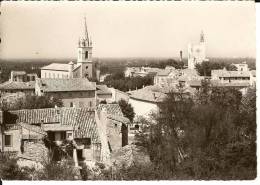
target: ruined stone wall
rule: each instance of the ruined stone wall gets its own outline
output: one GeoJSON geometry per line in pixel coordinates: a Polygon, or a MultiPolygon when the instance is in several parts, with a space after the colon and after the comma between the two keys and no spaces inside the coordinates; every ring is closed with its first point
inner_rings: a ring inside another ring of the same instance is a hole
{"type": "Polygon", "coordinates": [[[44,141],[38,140],[40,141],[27,141],[25,140],[21,143],[23,143],[23,151],[21,155],[22,158],[24,158],[35,161],[43,161],[47,159],[48,155],[48,150],[45,146],[43,142],[44,141]]]}

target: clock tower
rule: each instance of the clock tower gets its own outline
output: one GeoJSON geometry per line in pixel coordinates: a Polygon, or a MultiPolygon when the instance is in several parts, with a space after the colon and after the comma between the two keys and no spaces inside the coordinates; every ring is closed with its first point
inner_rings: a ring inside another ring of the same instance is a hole
{"type": "Polygon", "coordinates": [[[93,78],[94,66],[92,60],[92,41],[88,33],[86,21],[86,18],[84,18],[84,24],[85,28],[84,32],[84,37],[79,39],[77,53],[78,51],[77,64],[80,65],[81,65],[80,76],[82,78],[93,78]]]}

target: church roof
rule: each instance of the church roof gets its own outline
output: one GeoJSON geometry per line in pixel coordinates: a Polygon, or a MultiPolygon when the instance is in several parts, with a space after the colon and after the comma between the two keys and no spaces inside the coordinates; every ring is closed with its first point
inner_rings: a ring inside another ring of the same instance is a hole
{"type": "Polygon", "coordinates": [[[50,79],[47,78],[43,79],[37,79],[37,83],[40,85],[40,89],[44,91],[45,92],[57,92],[74,91],[83,91],[96,90],[96,84],[92,82],[91,82],[86,78],[81,78],[63,79],[50,79]]]}
{"type": "Polygon", "coordinates": [[[44,70],[48,70],[63,71],[69,71],[70,67],[70,64],[53,63],[52,64],[45,66],[40,69],[44,70]]]}

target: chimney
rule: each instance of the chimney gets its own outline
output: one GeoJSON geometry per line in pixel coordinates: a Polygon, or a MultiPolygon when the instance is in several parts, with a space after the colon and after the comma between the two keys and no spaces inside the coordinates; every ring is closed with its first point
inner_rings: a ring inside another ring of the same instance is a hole
{"type": "Polygon", "coordinates": [[[183,53],[181,49],[180,52],[180,62],[182,62],[183,58],[182,57],[183,53]]]}
{"type": "Polygon", "coordinates": [[[69,78],[73,78],[73,73],[72,72],[74,68],[74,64],[71,60],[71,62],[69,62],[69,78]]]}

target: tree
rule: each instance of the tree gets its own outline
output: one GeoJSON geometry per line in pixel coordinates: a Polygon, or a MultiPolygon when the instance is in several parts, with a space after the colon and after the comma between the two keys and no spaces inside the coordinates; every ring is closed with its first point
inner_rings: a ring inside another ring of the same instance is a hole
{"type": "Polygon", "coordinates": [[[28,95],[23,98],[17,99],[17,101],[15,103],[11,104],[9,104],[2,102],[1,107],[4,110],[11,110],[28,109],[32,109],[49,108],[53,108],[56,106],[60,107],[63,105],[62,100],[56,97],[48,96],[47,96],[28,95]]]}
{"type": "Polygon", "coordinates": [[[65,159],[59,162],[51,161],[45,161],[43,164],[43,169],[39,171],[38,172],[38,176],[39,180],[75,180],[75,177],[79,175],[76,170],[75,170],[73,161],[71,160],[65,159]]]}
{"type": "Polygon", "coordinates": [[[256,176],[256,119],[255,98],[254,91],[249,94],[241,100],[241,94],[238,90],[232,89],[214,88],[205,82],[196,99],[194,100],[187,96],[178,93],[170,94],[165,100],[160,107],[162,113],[159,115],[155,115],[149,127],[139,135],[137,144],[147,147],[152,161],[156,168],[169,175],[162,178],[169,178],[186,179],[254,179],[256,176]]]}
{"type": "Polygon", "coordinates": [[[131,104],[126,102],[125,100],[121,99],[118,103],[125,117],[127,117],[132,123],[135,115],[133,108],[131,104]]]}
{"type": "Polygon", "coordinates": [[[28,172],[29,171],[25,169],[27,168],[20,168],[17,163],[17,159],[12,159],[7,157],[1,156],[0,163],[0,178],[6,180],[30,180],[28,172]]]}

